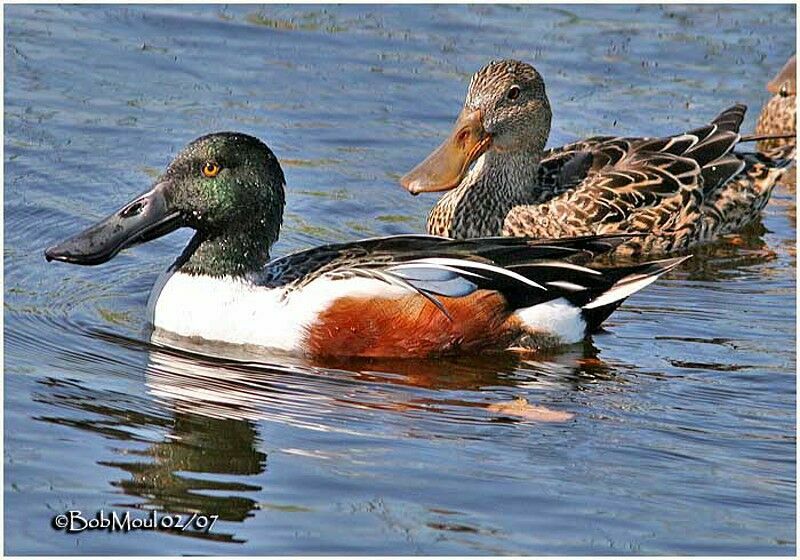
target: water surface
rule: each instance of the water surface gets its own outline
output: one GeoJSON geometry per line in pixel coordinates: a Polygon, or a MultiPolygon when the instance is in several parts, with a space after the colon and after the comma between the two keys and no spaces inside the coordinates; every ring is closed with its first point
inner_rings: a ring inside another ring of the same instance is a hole
{"type": "Polygon", "coordinates": [[[277,254],[328,241],[422,230],[433,196],[409,197],[396,182],[443,137],[458,112],[470,74],[493,57],[514,56],[534,63],[544,76],[554,111],[552,146],[595,133],[663,134],[700,125],[737,100],[751,106],[744,128],[751,131],[769,80],[795,48],[794,6],[533,6],[161,7],[14,5],[5,9],[5,552],[17,554],[368,554],[795,554],[795,349],[796,239],[794,194],[778,188],[758,228],[699,253],[691,263],[629,300],[591,341],[531,361],[510,357],[413,362],[353,361],[319,364],[277,358],[258,364],[249,356],[210,357],[161,349],[149,344],[144,305],[153,282],[189,239],[186,231],[126,252],[99,269],[45,263],[41,250],[119,206],[145,187],[178,149],[198,135],[215,130],[239,130],[263,138],[280,158],[288,180],[288,206],[277,254]],[[50,528],[52,516],[69,509],[99,510],[197,512],[221,516],[212,532],[65,535],[50,528]],[[569,421],[516,417],[490,407],[520,397],[569,421]]]}

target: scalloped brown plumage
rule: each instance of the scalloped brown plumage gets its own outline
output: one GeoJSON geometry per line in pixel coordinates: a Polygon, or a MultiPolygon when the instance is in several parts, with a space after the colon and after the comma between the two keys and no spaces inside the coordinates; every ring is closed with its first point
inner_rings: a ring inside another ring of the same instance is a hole
{"type": "MultiPolygon", "coordinates": [[[[483,105],[464,108],[490,115],[476,137],[492,136],[492,145],[456,188],[444,195],[429,214],[428,232],[458,238],[486,235],[527,236],[537,238],[553,238],[605,233],[641,233],[646,235],[626,242],[617,252],[664,253],[686,249],[694,245],[738,230],[754,220],[768,201],[774,185],[794,156],[792,150],[777,151],[770,156],[734,153],[746,107],[737,104],[720,113],[709,125],[681,134],[660,138],[632,138],[597,136],[543,152],[549,128],[549,113],[545,113],[540,122],[519,115],[527,111],[525,102],[538,109],[548,105],[539,73],[521,72],[530,65],[517,61],[492,62],[473,77],[467,99],[479,99],[483,105]],[[516,108],[504,88],[522,86],[524,93],[513,96],[524,101],[516,108]],[[521,122],[531,129],[528,139],[515,127],[521,122]],[[477,78],[492,75],[496,67],[497,76],[490,80],[477,78]]],[[[424,182],[418,168],[415,177],[417,190],[424,182]]]]}
{"type": "Polygon", "coordinates": [[[776,179],[784,170],[766,156],[733,154],[731,150],[740,139],[738,131],[746,107],[736,104],[722,113],[707,126],[677,136],[653,139],[599,138],[554,150],[543,158],[541,176],[552,185],[549,198],[538,204],[515,206],[506,216],[502,234],[511,236],[560,237],[592,233],[647,233],[646,237],[632,240],[620,248],[620,252],[663,253],[686,249],[691,246],[740,229],[756,218],[768,201],[776,179]],[[563,162],[571,162],[570,153],[579,153],[589,161],[582,176],[563,180],[563,162]]]}
{"type": "MultiPolygon", "coordinates": [[[[767,90],[774,95],[763,107],[758,119],[755,131],[757,135],[793,135],[795,138],[767,139],[758,142],[757,147],[761,152],[769,152],[787,145],[796,146],[796,56],[792,55],[781,70],[767,85],[767,90]]],[[[781,183],[793,189],[796,181],[796,175],[795,166],[792,166],[781,179],[781,183]]]]}

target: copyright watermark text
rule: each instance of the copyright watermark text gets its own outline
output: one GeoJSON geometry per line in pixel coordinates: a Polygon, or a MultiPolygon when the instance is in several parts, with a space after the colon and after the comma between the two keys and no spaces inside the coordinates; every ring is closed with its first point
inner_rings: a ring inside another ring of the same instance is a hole
{"type": "Polygon", "coordinates": [[[129,512],[120,513],[115,511],[107,512],[101,509],[93,515],[88,515],[78,510],[71,510],[53,517],[52,525],[55,530],[73,533],[96,530],[112,532],[127,532],[139,530],[156,530],[206,532],[210,532],[218,519],[219,515],[183,514],[169,514],[153,510],[146,517],[135,517],[129,512]]]}

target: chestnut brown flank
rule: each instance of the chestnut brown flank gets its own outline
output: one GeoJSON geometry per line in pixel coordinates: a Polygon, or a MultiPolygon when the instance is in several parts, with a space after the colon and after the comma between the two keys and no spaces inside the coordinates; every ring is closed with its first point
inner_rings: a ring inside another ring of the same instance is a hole
{"type": "Polygon", "coordinates": [[[518,332],[518,321],[512,317],[505,298],[496,291],[479,290],[469,296],[457,298],[438,297],[451,316],[452,322],[432,302],[417,294],[395,299],[347,297],[338,299],[318,317],[308,336],[308,353],[317,356],[332,355],[374,357],[422,357],[440,354],[476,351],[488,348],[504,350],[518,332]]]}

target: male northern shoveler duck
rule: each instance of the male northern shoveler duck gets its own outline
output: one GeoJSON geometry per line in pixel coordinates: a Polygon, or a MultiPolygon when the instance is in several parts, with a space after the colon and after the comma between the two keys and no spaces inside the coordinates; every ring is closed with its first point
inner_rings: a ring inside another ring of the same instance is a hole
{"type": "Polygon", "coordinates": [[[723,112],[707,126],[671,137],[651,138],[594,137],[557,148],[544,150],[550,131],[551,111],[543,79],[533,66],[513,59],[489,63],[472,77],[463,109],[449,138],[424,161],[401,179],[401,184],[413,194],[428,191],[447,191],[428,216],[428,233],[458,238],[500,235],[552,238],[605,233],[645,233],[620,247],[633,252],[665,252],[682,249],[740,229],[755,218],[767,202],[777,179],[782,175],[788,162],[756,154],[738,154],[731,151],[741,139],[738,133],[746,108],[738,104],[723,112]]]}
{"type": "MultiPolygon", "coordinates": [[[[767,90],[774,95],[763,107],[758,119],[755,132],[757,136],[768,135],[791,135],[791,138],[763,139],[758,142],[757,147],[760,151],[768,153],[787,145],[796,146],[796,58],[793,54],[781,70],[767,85],[767,90]]],[[[794,187],[796,178],[795,167],[791,167],[782,179],[782,183],[794,187]]]]}
{"type": "Polygon", "coordinates": [[[528,348],[545,342],[574,343],[597,326],[626,298],[681,262],[680,258],[627,267],[591,269],[575,263],[575,257],[589,257],[614,248],[624,237],[588,237],[548,242],[503,238],[460,241],[425,235],[400,235],[317,247],[270,261],[269,250],[278,237],[284,206],[284,176],[278,161],[266,144],[250,135],[223,132],[204,136],[190,143],[147,191],[104,220],[45,252],[47,259],[89,265],[105,263],[125,247],[154,239],[185,226],[196,231],[188,246],[160,280],[151,297],[153,327],[181,336],[256,346],[313,356],[423,356],[519,346],[528,348]]]}

